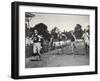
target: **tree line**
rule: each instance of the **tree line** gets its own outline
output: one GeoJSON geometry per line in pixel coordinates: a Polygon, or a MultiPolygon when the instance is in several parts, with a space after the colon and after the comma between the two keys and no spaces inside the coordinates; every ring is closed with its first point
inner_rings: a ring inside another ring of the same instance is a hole
{"type": "MultiPolygon", "coordinates": [[[[61,31],[57,28],[59,27],[55,27],[50,31],[48,31],[48,26],[46,24],[42,23],[40,23],[36,24],[34,27],[28,28],[27,29],[27,25],[25,25],[25,29],[26,35],[25,33],[26,37],[28,37],[26,36],[31,37],[34,32],[35,28],[38,32],[38,34],[43,36],[45,40],[50,40],[52,34],[54,37],[55,38],[57,38],[57,34],[58,32],[56,31],[61,31]]],[[[84,32],[84,30],[82,30],[82,26],[80,24],[76,24],[76,26],[74,28],[74,34],[76,38],[77,39],[81,39],[84,32]]],[[[67,39],[70,39],[71,35],[71,31],[62,31],[64,32],[60,32],[65,35],[66,35],[67,39]]]]}

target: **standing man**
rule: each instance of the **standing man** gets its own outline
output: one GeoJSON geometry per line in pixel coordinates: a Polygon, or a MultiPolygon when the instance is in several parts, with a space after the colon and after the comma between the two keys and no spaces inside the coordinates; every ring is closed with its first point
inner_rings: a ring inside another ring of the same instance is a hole
{"type": "Polygon", "coordinates": [[[75,42],[76,40],[75,34],[74,36],[73,31],[71,31],[71,48],[73,55],[74,53],[74,48],[76,48],[75,42]]]}
{"type": "Polygon", "coordinates": [[[39,60],[41,60],[41,56],[40,52],[42,47],[41,44],[41,40],[42,38],[39,34],[38,36],[38,31],[36,30],[34,30],[34,34],[32,35],[33,41],[33,54],[38,54],[39,58],[39,60]]]}

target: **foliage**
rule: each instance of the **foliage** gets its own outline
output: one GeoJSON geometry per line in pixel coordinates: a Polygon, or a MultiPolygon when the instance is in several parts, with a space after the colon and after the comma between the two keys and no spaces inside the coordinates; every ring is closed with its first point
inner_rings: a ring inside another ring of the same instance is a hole
{"type": "Polygon", "coordinates": [[[30,35],[31,37],[34,32],[34,30],[37,30],[39,35],[41,35],[45,38],[43,39],[50,40],[50,35],[47,29],[48,28],[44,23],[41,23],[37,24],[33,27],[29,29],[29,28],[26,27],[26,35],[30,37],[30,35]]]}
{"type": "Polygon", "coordinates": [[[75,29],[74,27],[74,32],[75,36],[77,39],[81,39],[83,34],[82,26],[80,24],[76,24],[75,29]]]}

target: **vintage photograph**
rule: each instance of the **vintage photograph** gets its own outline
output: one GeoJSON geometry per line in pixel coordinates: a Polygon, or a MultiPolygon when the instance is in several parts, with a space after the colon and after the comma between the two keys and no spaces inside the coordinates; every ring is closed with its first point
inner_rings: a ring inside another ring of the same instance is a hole
{"type": "Polygon", "coordinates": [[[29,12],[25,12],[25,68],[30,68],[47,67],[54,67],[71,66],[78,66],[89,65],[89,43],[90,35],[89,31],[90,27],[90,20],[89,15],[66,14],[52,13],[43,13],[29,12]]]}
{"type": "Polygon", "coordinates": [[[98,73],[98,67],[97,69],[98,62],[97,56],[98,58],[97,50],[98,44],[97,39],[98,35],[97,29],[98,31],[97,23],[99,22],[97,21],[98,15],[97,17],[98,8],[95,6],[74,5],[54,4],[44,3],[24,2],[18,2],[14,1],[16,2],[12,2],[11,8],[12,14],[11,12],[12,18],[11,20],[12,24],[11,29],[12,33],[11,42],[12,53],[11,54],[11,77],[14,79],[38,78],[48,77],[67,76],[79,75],[96,74],[98,73]]]}

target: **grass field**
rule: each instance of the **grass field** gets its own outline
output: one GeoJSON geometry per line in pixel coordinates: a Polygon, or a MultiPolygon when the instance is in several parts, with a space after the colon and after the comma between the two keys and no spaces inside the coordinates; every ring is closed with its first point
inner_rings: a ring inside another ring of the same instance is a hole
{"type": "MultiPolygon", "coordinates": [[[[25,66],[26,68],[30,68],[45,67],[54,67],[69,66],[76,66],[89,65],[89,54],[86,54],[84,44],[81,40],[81,42],[77,42],[76,44],[76,48],[74,48],[74,52],[75,50],[74,54],[72,54],[70,45],[68,45],[62,48],[64,49],[60,50],[62,49],[56,49],[52,51],[47,52],[41,55],[42,60],[40,61],[37,60],[37,56],[32,56],[25,59],[25,66]]],[[[32,46],[31,48],[27,47],[28,50],[32,50],[32,46]]],[[[31,51],[27,51],[26,53],[31,53],[31,55],[32,55],[31,51]]]]}

